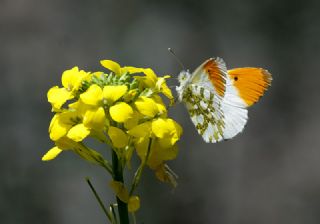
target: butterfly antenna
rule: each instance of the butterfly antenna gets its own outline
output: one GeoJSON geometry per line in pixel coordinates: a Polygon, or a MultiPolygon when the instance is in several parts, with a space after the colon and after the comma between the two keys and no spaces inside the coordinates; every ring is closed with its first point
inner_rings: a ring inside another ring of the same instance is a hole
{"type": "Polygon", "coordinates": [[[182,70],[186,70],[185,67],[181,61],[177,56],[173,50],[174,49],[168,48],[168,50],[174,57],[175,58],[182,69],[182,70]]]}

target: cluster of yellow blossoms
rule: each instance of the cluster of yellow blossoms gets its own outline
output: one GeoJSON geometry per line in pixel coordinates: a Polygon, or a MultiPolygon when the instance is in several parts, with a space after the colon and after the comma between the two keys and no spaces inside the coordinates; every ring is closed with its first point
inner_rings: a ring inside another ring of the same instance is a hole
{"type": "MultiPolygon", "coordinates": [[[[122,67],[117,63],[110,60],[101,61],[102,66],[111,72],[86,72],[75,67],[62,73],[62,87],[54,86],[47,92],[48,100],[52,106],[52,110],[55,114],[51,121],[49,129],[50,139],[55,142],[55,146],[44,155],[42,160],[52,160],[64,150],[72,150],[86,160],[102,166],[112,174],[112,166],[104,157],[102,153],[88,147],[84,140],[91,137],[109,145],[124,166],[130,162],[133,152],[136,152],[140,159],[142,165],[146,165],[155,171],[156,176],[163,181],[174,183],[174,175],[165,163],[165,161],[174,159],[178,152],[176,144],[182,133],[182,129],[178,123],[168,117],[167,108],[159,94],[161,93],[169,99],[172,104],[173,96],[166,83],[168,76],[158,77],[151,68],[122,67]]],[[[110,185],[117,192],[117,196],[127,203],[129,199],[127,190],[122,196],[119,192],[124,187],[114,180],[110,185]]]]}

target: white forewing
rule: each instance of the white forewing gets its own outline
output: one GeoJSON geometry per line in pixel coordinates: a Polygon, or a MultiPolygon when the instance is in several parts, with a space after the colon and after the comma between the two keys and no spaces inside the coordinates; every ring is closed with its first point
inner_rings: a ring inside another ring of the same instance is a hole
{"type": "Polygon", "coordinates": [[[226,65],[222,58],[218,58],[220,57],[214,59],[212,58],[211,58],[207,60],[203,63],[192,73],[191,80],[190,82],[193,84],[201,86],[213,92],[218,98],[219,96],[217,89],[213,86],[212,82],[211,82],[207,72],[205,71],[204,66],[210,61],[214,61],[217,67],[217,69],[219,69],[221,76],[220,76],[224,83],[226,81],[227,75],[227,70],[226,65]]]}

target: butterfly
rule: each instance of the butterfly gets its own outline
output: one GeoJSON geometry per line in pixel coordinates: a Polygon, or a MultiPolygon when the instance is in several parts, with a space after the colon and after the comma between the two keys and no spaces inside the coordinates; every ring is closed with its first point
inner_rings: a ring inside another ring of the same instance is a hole
{"type": "Polygon", "coordinates": [[[180,85],[176,87],[179,102],[184,102],[190,115],[191,119],[200,135],[201,135],[205,142],[213,143],[232,138],[243,131],[248,119],[248,112],[247,108],[251,106],[260,99],[271,84],[272,78],[271,74],[266,70],[262,68],[248,67],[238,68],[227,70],[226,65],[222,58],[209,58],[204,62],[191,74],[188,70],[180,72],[178,79],[180,85]]]}

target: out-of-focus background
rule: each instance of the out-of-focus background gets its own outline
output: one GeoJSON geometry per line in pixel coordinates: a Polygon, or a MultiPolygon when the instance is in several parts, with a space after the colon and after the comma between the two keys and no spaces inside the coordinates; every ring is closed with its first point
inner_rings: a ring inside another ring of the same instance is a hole
{"type": "Polygon", "coordinates": [[[197,134],[183,105],[178,105],[169,113],[183,125],[185,131],[180,144],[180,155],[170,165],[179,176],[179,186],[174,190],[156,180],[152,172],[147,171],[139,188],[142,206],[138,214],[138,223],[155,224],[169,223],[270,224],[320,224],[320,87],[319,63],[320,53],[320,2],[315,0],[275,0],[259,1],[251,0],[163,1],[59,0],[0,0],[0,67],[1,85],[0,92],[1,106],[0,193],[0,223],[7,224],[68,224],[107,223],[84,179],[88,175],[106,201],[114,201],[107,184],[110,179],[100,168],[87,164],[72,153],[64,153],[55,160],[47,163],[41,162],[41,157],[54,144],[49,140],[47,129],[52,115],[45,94],[51,86],[60,85],[61,72],[76,65],[85,70],[100,70],[99,59],[113,59],[124,65],[151,67],[160,75],[179,73],[180,67],[166,49],[171,46],[186,66],[192,70],[209,57],[219,56],[225,59],[228,67],[254,66],[267,68],[273,75],[274,80],[269,91],[249,112],[249,121],[244,132],[232,140],[216,144],[205,144],[197,134]]]}

